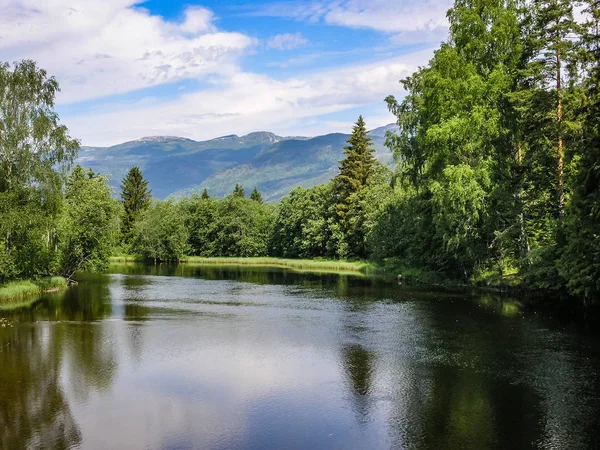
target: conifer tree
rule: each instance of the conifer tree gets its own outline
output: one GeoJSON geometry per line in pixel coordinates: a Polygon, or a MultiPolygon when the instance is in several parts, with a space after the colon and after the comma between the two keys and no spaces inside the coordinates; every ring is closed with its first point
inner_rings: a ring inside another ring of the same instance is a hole
{"type": "Polygon", "coordinates": [[[210,198],[208,192],[207,188],[204,188],[203,192],[202,193],[201,198],[205,200],[210,198]]]}
{"type": "Polygon", "coordinates": [[[369,137],[363,117],[359,116],[348,141],[348,145],[344,147],[345,158],[340,163],[340,173],[334,178],[335,209],[342,232],[345,236],[349,248],[348,253],[354,256],[365,257],[364,239],[359,235],[363,220],[362,208],[361,203],[363,190],[374,173],[377,162],[374,155],[375,150],[372,145],[372,141],[369,137]]]}
{"type": "Polygon", "coordinates": [[[148,189],[148,181],[144,179],[141,170],[137,167],[132,167],[121,183],[121,196],[124,209],[124,215],[122,223],[122,229],[123,239],[125,243],[129,243],[132,233],[133,225],[141,213],[149,207],[151,200],[151,190],[148,189]]]}
{"type": "Polygon", "coordinates": [[[551,106],[554,110],[554,122],[552,135],[556,146],[557,194],[558,212],[561,217],[564,213],[565,195],[564,176],[565,156],[564,139],[566,125],[565,121],[564,100],[564,81],[567,77],[567,73],[574,74],[573,68],[576,57],[574,34],[578,31],[578,26],[573,16],[573,2],[569,0],[534,0],[535,10],[534,31],[532,35],[534,51],[530,63],[530,69],[534,78],[540,82],[542,88],[553,93],[551,106]]]}
{"type": "Polygon", "coordinates": [[[260,203],[263,203],[262,195],[260,193],[255,186],[250,197],[251,199],[260,203]]]}
{"type": "Polygon", "coordinates": [[[243,188],[240,184],[236,183],[232,195],[234,196],[241,197],[245,197],[245,192],[243,188]]]}

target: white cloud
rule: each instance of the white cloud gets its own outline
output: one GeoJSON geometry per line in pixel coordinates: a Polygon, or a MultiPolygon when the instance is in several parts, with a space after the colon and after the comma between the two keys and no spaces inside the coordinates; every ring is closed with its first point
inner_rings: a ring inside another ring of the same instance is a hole
{"type": "Polygon", "coordinates": [[[438,44],[447,39],[449,31],[448,27],[444,26],[438,26],[434,28],[427,27],[423,29],[405,31],[395,34],[390,37],[390,42],[395,45],[400,46],[411,45],[421,43],[438,44]]]}
{"type": "Polygon", "coordinates": [[[366,28],[391,33],[410,31],[429,30],[447,26],[446,12],[452,5],[452,0],[408,0],[400,1],[378,0],[332,0],[328,1],[301,1],[267,4],[250,13],[257,15],[292,18],[314,22],[321,20],[329,24],[357,28],[366,28]]]}
{"type": "Polygon", "coordinates": [[[27,58],[33,59],[59,79],[63,93],[58,97],[61,102],[76,101],[126,92],[186,78],[197,78],[212,74],[222,74],[232,71],[238,56],[256,43],[253,39],[240,33],[219,32],[213,24],[214,18],[210,10],[200,7],[190,7],[185,11],[183,21],[177,23],[166,21],[161,16],[154,16],[144,9],[135,7],[139,0],[81,0],[75,3],[71,0],[56,0],[41,2],[37,0],[0,0],[0,59],[9,61],[27,58]]]}
{"type": "Polygon", "coordinates": [[[301,33],[290,34],[289,32],[284,34],[277,35],[268,39],[267,44],[268,47],[278,50],[288,50],[300,47],[306,45],[309,41],[303,37],[301,33]]]}
{"type": "MultiPolygon", "coordinates": [[[[186,93],[177,99],[165,103],[145,101],[135,105],[115,105],[114,112],[63,118],[74,136],[82,139],[85,145],[108,145],[139,138],[146,135],[174,135],[198,139],[207,139],[226,134],[236,133],[241,135],[255,130],[267,130],[294,135],[304,121],[311,121],[316,117],[366,105],[379,103],[389,94],[402,95],[401,87],[398,81],[413,72],[417,66],[426,63],[432,52],[428,50],[370,64],[343,67],[282,80],[278,80],[259,74],[237,72],[216,82],[212,88],[194,93],[186,93]]],[[[310,126],[313,132],[331,132],[324,121],[322,127],[310,126]]]]}

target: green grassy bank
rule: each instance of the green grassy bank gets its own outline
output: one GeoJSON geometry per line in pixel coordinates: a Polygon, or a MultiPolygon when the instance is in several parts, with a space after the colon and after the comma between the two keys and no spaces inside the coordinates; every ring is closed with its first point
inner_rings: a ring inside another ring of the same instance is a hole
{"type": "Polygon", "coordinates": [[[62,277],[50,277],[42,279],[33,280],[14,281],[0,285],[0,308],[4,308],[6,306],[12,306],[23,303],[24,300],[42,292],[46,292],[61,289],[67,287],[67,280],[62,277]]]}
{"type": "MultiPolygon", "coordinates": [[[[395,280],[400,273],[404,282],[449,287],[469,287],[509,289],[522,288],[521,280],[515,273],[488,273],[482,274],[467,281],[448,278],[445,274],[404,266],[399,259],[390,259],[378,262],[329,260],[321,259],[291,259],[268,257],[208,257],[186,256],[179,261],[184,264],[236,266],[249,265],[267,267],[289,268],[295,271],[349,273],[371,275],[395,280]]],[[[137,255],[126,254],[111,257],[111,263],[138,262],[144,262],[143,258],[137,255]]]]}
{"type": "MultiPolygon", "coordinates": [[[[194,265],[221,265],[225,266],[250,265],[254,266],[287,268],[300,271],[315,272],[347,272],[367,274],[376,271],[376,266],[368,262],[360,261],[320,260],[294,259],[290,259],[267,257],[206,257],[188,256],[181,258],[180,263],[194,265]]],[[[143,262],[143,259],[134,255],[120,255],[111,257],[111,262],[115,263],[128,262],[143,262]]]]}

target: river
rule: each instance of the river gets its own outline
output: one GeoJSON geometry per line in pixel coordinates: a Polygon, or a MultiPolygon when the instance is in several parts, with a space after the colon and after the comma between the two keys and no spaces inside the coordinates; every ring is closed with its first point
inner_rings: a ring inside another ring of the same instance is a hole
{"type": "Polygon", "coordinates": [[[165,449],[541,449],[583,449],[600,448],[600,338],[578,323],[524,311],[518,301],[489,294],[460,293],[400,285],[352,275],[301,274],[286,270],[246,267],[161,266],[120,265],[103,275],[86,275],[79,285],[60,293],[46,294],[33,306],[0,312],[9,324],[0,329],[0,448],[165,449]]]}

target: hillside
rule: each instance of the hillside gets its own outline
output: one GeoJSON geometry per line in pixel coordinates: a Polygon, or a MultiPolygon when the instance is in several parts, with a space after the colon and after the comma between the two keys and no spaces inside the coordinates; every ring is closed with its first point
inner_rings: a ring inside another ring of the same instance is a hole
{"type": "MultiPolygon", "coordinates": [[[[207,189],[214,196],[223,196],[228,194],[236,183],[240,183],[249,190],[256,185],[267,201],[275,201],[297,186],[307,187],[326,182],[336,174],[338,162],[343,156],[343,149],[349,134],[335,133],[311,138],[305,137],[283,137],[267,132],[255,132],[244,136],[229,135],[205,141],[196,141],[183,138],[166,136],[148,137],[110,147],[82,147],[77,163],[110,176],[112,185],[116,188],[130,167],[138,165],[148,180],[154,196],[161,199],[171,196],[177,198],[207,189]]],[[[390,151],[383,145],[386,131],[396,129],[393,124],[370,131],[378,159],[385,164],[390,164],[392,159],[390,151]]]]}

